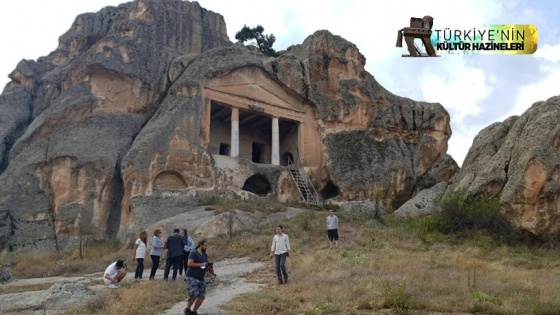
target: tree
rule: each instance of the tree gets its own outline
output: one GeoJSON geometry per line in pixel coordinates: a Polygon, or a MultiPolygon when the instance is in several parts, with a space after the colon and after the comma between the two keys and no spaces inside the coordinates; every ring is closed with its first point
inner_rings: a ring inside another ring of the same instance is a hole
{"type": "Polygon", "coordinates": [[[272,47],[276,39],[273,34],[268,35],[264,33],[264,29],[260,24],[253,28],[250,28],[245,25],[242,29],[236,33],[235,38],[237,40],[241,43],[252,40],[252,44],[257,46],[261,52],[270,56],[277,57],[278,54],[272,47]]]}

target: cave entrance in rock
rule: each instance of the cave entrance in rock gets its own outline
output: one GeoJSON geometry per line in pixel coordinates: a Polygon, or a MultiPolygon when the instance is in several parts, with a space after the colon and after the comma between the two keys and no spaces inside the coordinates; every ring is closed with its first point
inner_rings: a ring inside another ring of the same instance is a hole
{"type": "Polygon", "coordinates": [[[275,164],[274,158],[277,158],[276,165],[280,165],[282,160],[279,152],[296,152],[298,148],[298,138],[299,122],[281,118],[276,118],[257,110],[247,110],[213,100],[210,100],[209,152],[213,154],[244,158],[255,163],[268,164],[275,164]],[[276,144],[278,152],[273,152],[276,144]]]}
{"type": "Polygon", "coordinates": [[[339,195],[340,191],[339,187],[335,185],[332,181],[330,181],[320,190],[320,194],[323,200],[325,200],[333,198],[339,195]]]}
{"type": "Polygon", "coordinates": [[[265,176],[259,174],[255,174],[247,179],[243,185],[242,190],[248,191],[257,195],[261,196],[265,196],[272,191],[271,186],[269,182],[265,176]]]}

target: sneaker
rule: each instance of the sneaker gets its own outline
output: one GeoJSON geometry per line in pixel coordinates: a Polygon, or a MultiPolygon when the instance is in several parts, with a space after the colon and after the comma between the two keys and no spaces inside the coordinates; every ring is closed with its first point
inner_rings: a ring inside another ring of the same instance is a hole
{"type": "Polygon", "coordinates": [[[108,286],[108,287],[112,289],[116,289],[120,288],[120,286],[116,284],[113,283],[108,286]]]}
{"type": "Polygon", "coordinates": [[[192,315],[192,311],[188,308],[185,308],[184,313],[184,315],[192,315]]]}

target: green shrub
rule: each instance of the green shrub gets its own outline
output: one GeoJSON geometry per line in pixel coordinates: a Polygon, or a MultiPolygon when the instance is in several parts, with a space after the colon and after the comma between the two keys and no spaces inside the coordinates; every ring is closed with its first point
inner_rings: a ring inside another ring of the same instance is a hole
{"type": "Polygon", "coordinates": [[[440,232],[448,234],[472,231],[484,231],[489,234],[492,238],[500,243],[509,243],[513,240],[514,232],[511,226],[500,212],[500,202],[498,197],[469,194],[462,190],[457,190],[446,195],[439,203],[443,211],[437,218],[437,227],[440,232]]]}
{"type": "Polygon", "coordinates": [[[398,313],[404,312],[412,308],[412,302],[410,297],[405,293],[406,285],[404,281],[402,281],[393,286],[389,281],[384,281],[382,286],[384,293],[385,300],[382,307],[390,308],[398,313]]]}

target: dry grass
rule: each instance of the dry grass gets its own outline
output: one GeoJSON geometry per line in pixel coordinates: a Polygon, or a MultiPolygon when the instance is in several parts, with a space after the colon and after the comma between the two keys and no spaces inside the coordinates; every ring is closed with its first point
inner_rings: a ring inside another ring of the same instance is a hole
{"type": "MultiPolygon", "coordinates": [[[[282,222],[273,222],[226,237],[210,239],[208,253],[211,260],[247,256],[253,260],[265,262],[267,267],[254,273],[249,278],[269,285],[261,290],[238,297],[225,306],[233,314],[375,314],[386,313],[435,314],[447,313],[524,314],[542,315],[560,313],[560,281],[560,255],[556,250],[523,246],[499,246],[483,235],[475,232],[468,236],[444,235],[423,229],[421,220],[408,221],[385,217],[384,222],[374,221],[369,217],[343,212],[337,213],[341,221],[340,232],[340,249],[329,251],[325,228],[326,212],[309,210],[293,219],[282,222]],[[268,257],[271,240],[276,224],[282,224],[291,241],[292,254],[287,263],[291,283],[284,286],[276,285],[273,263],[268,257]]],[[[122,290],[105,291],[93,302],[73,313],[102,314],[152,314],[157,313],[186,298],[184,288],[173,283],[149,282],[134,284],[126,282],[122,290]]],[[[59,260],[88,269],[94,265],[97,272],[117,257],[128,257],[129,253],[118,253],[116,247],[106,252],[90,250],[83,266],[78,260],[55,255],[37,260],[30,257],[17,261],[14,270],[22,265],[36,267],[42,263],[53,267],[59,260]]],[[[43,274],[50,268],[44,267],[43,274]]]]}
{"type": "Polygon", "coordinates": [[[207,209],[213,209],[215,215],[225,212],[231,212],[235,210],[235,209],[250,212],[255,212],[257,211],[268,214],[269,213],[274,213],[283,211],[287,207],[293,207],[300,208],[305,207],[305,204],[295,202],[287,203],[283,203],[278,201],[270,200],[262,199],[264,200],[240,200],[224,199],[217,198],[210,200],[215,203],[207,209]]]}
{"type": "MultiPolygon", "coordinates": [[[[557,294],[560,289],[560,282],[546,280],[560,277],[560,257],[555,251],[543,249],[532,249],[525,246],[511,247],[495,247],[489,239],[481,235],[473,235],[472,239],[459,240],[453,237],[436,234],[425,234],[415,228],[413,223],[387,218],[385,224],[341,213],[341,249],[329,251],[323,224],[325,213],[309,212],[290,223],[292,233],[288,232],[294,248],[294,255],[288,259],[287,267],[292,281],[286,286],[275,286],[272,263],[268,265],[270,286],[258,292],[245,295],[226,305],[232,314],[354,314],[378,313],[383,310],[397,312],[479,312],[491,314],[558,314],[560,307],[560,299],[557,294]],[[307,224],[317,221],[321,224],[307,224]],[[300,228],[307,225],[307,230],[300,228]]],[[[259,252],[264,252],[264,245],[255,246],[256,241],[245,244],[259,252]]],[[[256,238],[267,244],[273,232],[270,225],[267,238],[256,238]]]]}
{"type": "Polygon", "coordinates": [[[65,313],[72,315],[90,314],[101,315],[127,315],[146,314],[144,315],[158,314],[171,307],[179,301],[186,300],[187,296],[184,286],[178,282],[148,281],[137,283],[125,282],[119,290],[106,290],[96,295],[95,299],[91,301],[84,306],[76,309],[71,310],[65,313]]]}
{"type": "Polygon", "coordinates": [[[39,284],[20,286],[0,286],[0,295],[12,293],[26,292],[31,291],[40,291],[45,290],[49,288],[54,284],[50,283],[45,283],[43,284],[39,284]]]}
{"type": "Polygon", "coordinates": [[[120,251],[120,244],[116,241],[92,241],[88,245],[82,258],[80,258],[77,251],[70,254],[66,253],[32,254],[24,254],[13,257],[9,256],[0,258],[0,265],[7,264],[12,266],[9,271],[15,277],[19,279],[59,276],[69,276],[80,275],[103,271],[107,265],[119,259],[125,259],[131,256],[130,250],[120,251]]]}

